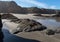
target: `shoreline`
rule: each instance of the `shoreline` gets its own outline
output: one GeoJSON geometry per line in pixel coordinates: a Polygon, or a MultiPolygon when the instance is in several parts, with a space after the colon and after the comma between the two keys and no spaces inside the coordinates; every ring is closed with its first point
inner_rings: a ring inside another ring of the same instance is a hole
{"type": "MultiPolygon", "coordinates": [[[[38,41],[41,41],[41,42],[49,42],[50,41],[50,42],[60,42],[59,38],[56,38],[57,37],[57,35],[60,35],[60,34],[52,35],[49,36],[45,34],[45,31],[35,31],[35,32],[19,32],[18,34],[13,34],[14,35],[18,36],[19,37],[27,38],[27,39],[33,39],[38,41]],[[33,37],[32,35],[34,35],[33,37]]],[[[12,22],[8,21],[3,24],[8,26],[9,29],[7,30],[10,31],[11,34],[12,34],[10,30],[12,30],[13,29],[13,27],[15,28],[16,26],[15,26],[15,23],[12,23],[12,22]],[[12,27],[12,26],[14,26],[12,27]],[[14,24],[14,25],[13,24],[14,24]],[[12,29],[11,29],[12,28],[12,29]]],[[[60,37],[60,36],[59,37],[60,37]]]]}

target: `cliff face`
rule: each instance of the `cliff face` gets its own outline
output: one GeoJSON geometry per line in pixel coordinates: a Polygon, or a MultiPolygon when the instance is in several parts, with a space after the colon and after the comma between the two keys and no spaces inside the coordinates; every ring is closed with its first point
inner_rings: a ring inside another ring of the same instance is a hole
{"type": "Polygon", "coordinates": [[[52,9],[42,9],[35,7],[27,8],[23,8],[19,6],[13,1],[0,1],[0,13],[38,13],[47,14],[51,14],[56,13],[56,11],[52,9]]]}

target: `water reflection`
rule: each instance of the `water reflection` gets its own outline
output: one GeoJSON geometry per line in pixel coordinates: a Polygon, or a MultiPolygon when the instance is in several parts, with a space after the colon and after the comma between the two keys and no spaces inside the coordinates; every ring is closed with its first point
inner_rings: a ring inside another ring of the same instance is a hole
{"type": "MultiPolygon", "coordinates": [[[[6,31],[7,27],[5,25],[3,26],[4,30],[3,28],[4,38],[4,42],[41,42],[39,41],[30,39],[19,37],[16,36],[12,34],[11,35],[7,29],[6,31]]],[[[60,28],[60,18],[49,18],[45,17],[47,18],[43,18],[35,19],[35,20],[41,23],[47,27],[48,28],[55,29],[56,28],[60,28]]],[[[0,42],[3,42],[3,35],[1,34],[2,35],[0,40],[2,40],[0,42]]]]}
{"type": "Polygon", "coordinates": [[[53,17],[55,18],[49,17],[48,18],[46,17],[44,18],[38,19],[34,19],[37,21],[41,23],[47,27],[47,28],[52,29],[60,28],[60,17],[53,17]]]}
{"type": "Polygon", "coordinates": [[[3,29],[4,35],[4,42],[39,42],[41,41],[31,39],[20,37],[17,36],[10,33],[7,29],[3,29]]]}
{"type": "Polygon", "coordinates": [[[0,42],[42,42],[37,40],[27,38],[21,37],[15,36],[17,35],[11,34],[8,30],[8,26],[5,24],[3,24],[3,26],[2,31],[4,31],[0,33],[1,34],[0,37],[0,42]],[[3,34],[4,34],[4,35],[3,36],[3,34]]]}
{"type": "Polygon", "coordinates": [[[40,42],[40,41],[32,39],[25,38],[23,37],[19,37],[15,35],[10,33],[7,28],[8,28],[4,23],[3,26],[3,30],[2,28],[4,36],[4,40],[2,41],[7,42],[40,42]]]}

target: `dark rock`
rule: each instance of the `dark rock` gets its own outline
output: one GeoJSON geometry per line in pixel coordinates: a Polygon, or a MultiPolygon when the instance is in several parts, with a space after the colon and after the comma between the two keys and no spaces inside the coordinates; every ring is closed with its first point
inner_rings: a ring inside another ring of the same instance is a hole
{"type": "Polygon", "coordinates": [[[25,32],[38,31],[40,31],[46,29],[46,27],[41,24],[40,23],[33,20],[27,19],[21,19],[21,22],[19,24],[17,28],[18,30],[16,31],[20,32],[18,31],[23,32],[24,31],[25,32]]]}
{"type": "Polygon", "coordinates": [[[2,28],[3,24],[2,23],[1,14],[0,17],[0,42],[3,42],[4,34],[3,36],[2,28]]]}
{"type": "Polygon", "coordinates": [[[2,17],[0,18],[5,19],[13,19],[11,20],[15,19],[19,19],[11,14],[2,14],[2,17]]]}
{"type": "Polygon", "coordinates": [[[21,19],[12,19],[11,22],[18,23],[22,22],[21,21],[21,19]]]}
{"type": "Polygon", "coordinates": [[[2,23],[1,14],[0,16],[0,31],[1,31],[3,24],[2,23]]]}
{"type": "Polygon", "coordinates": [[[51,29],[48,29],[46,32],[47,35],[54,35],[55,33],[55,31],[51,29]]]}

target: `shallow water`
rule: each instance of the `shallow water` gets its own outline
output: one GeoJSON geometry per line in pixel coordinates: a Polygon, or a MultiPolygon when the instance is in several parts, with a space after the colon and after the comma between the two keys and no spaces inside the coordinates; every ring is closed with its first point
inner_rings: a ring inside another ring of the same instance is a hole
{"type": "Polygon", "coordinates": [[[4,29],[2,29],[4,37],[3,42],[41,42],[36,40],[25,38],[16,36],[16,35],[10,33],[7,28],[8,28],[4,23],[3,28],[4,29]]]}
{"type": "Polygon", "coordinates": [[[44,17],[46,18],[34,19],[37,21],[41,23],[43,23],[41,24],[45,26],[49,29],[55,29],[60,28],[60,17],[53,17],[55,18],[49,17],[44,17]]]}
{"type": "MultiPolygon", "coordinates": [[[[46,26],[47,28],[52,29],[60,28],[60,17],[54,17],[56,18],[48,17],[40,17],[42,18],[38,17],[38,18],[33,19],[39,22],[43,24],[42,25],[46,26]]],[[[30,39],[19,37],[17,37],[17,36],[10,33],[7,29],[8,27],[5,25],[3,25],[3,29],[4,37],[4,42],[38,42],[40,41],[30,39]]]]}

